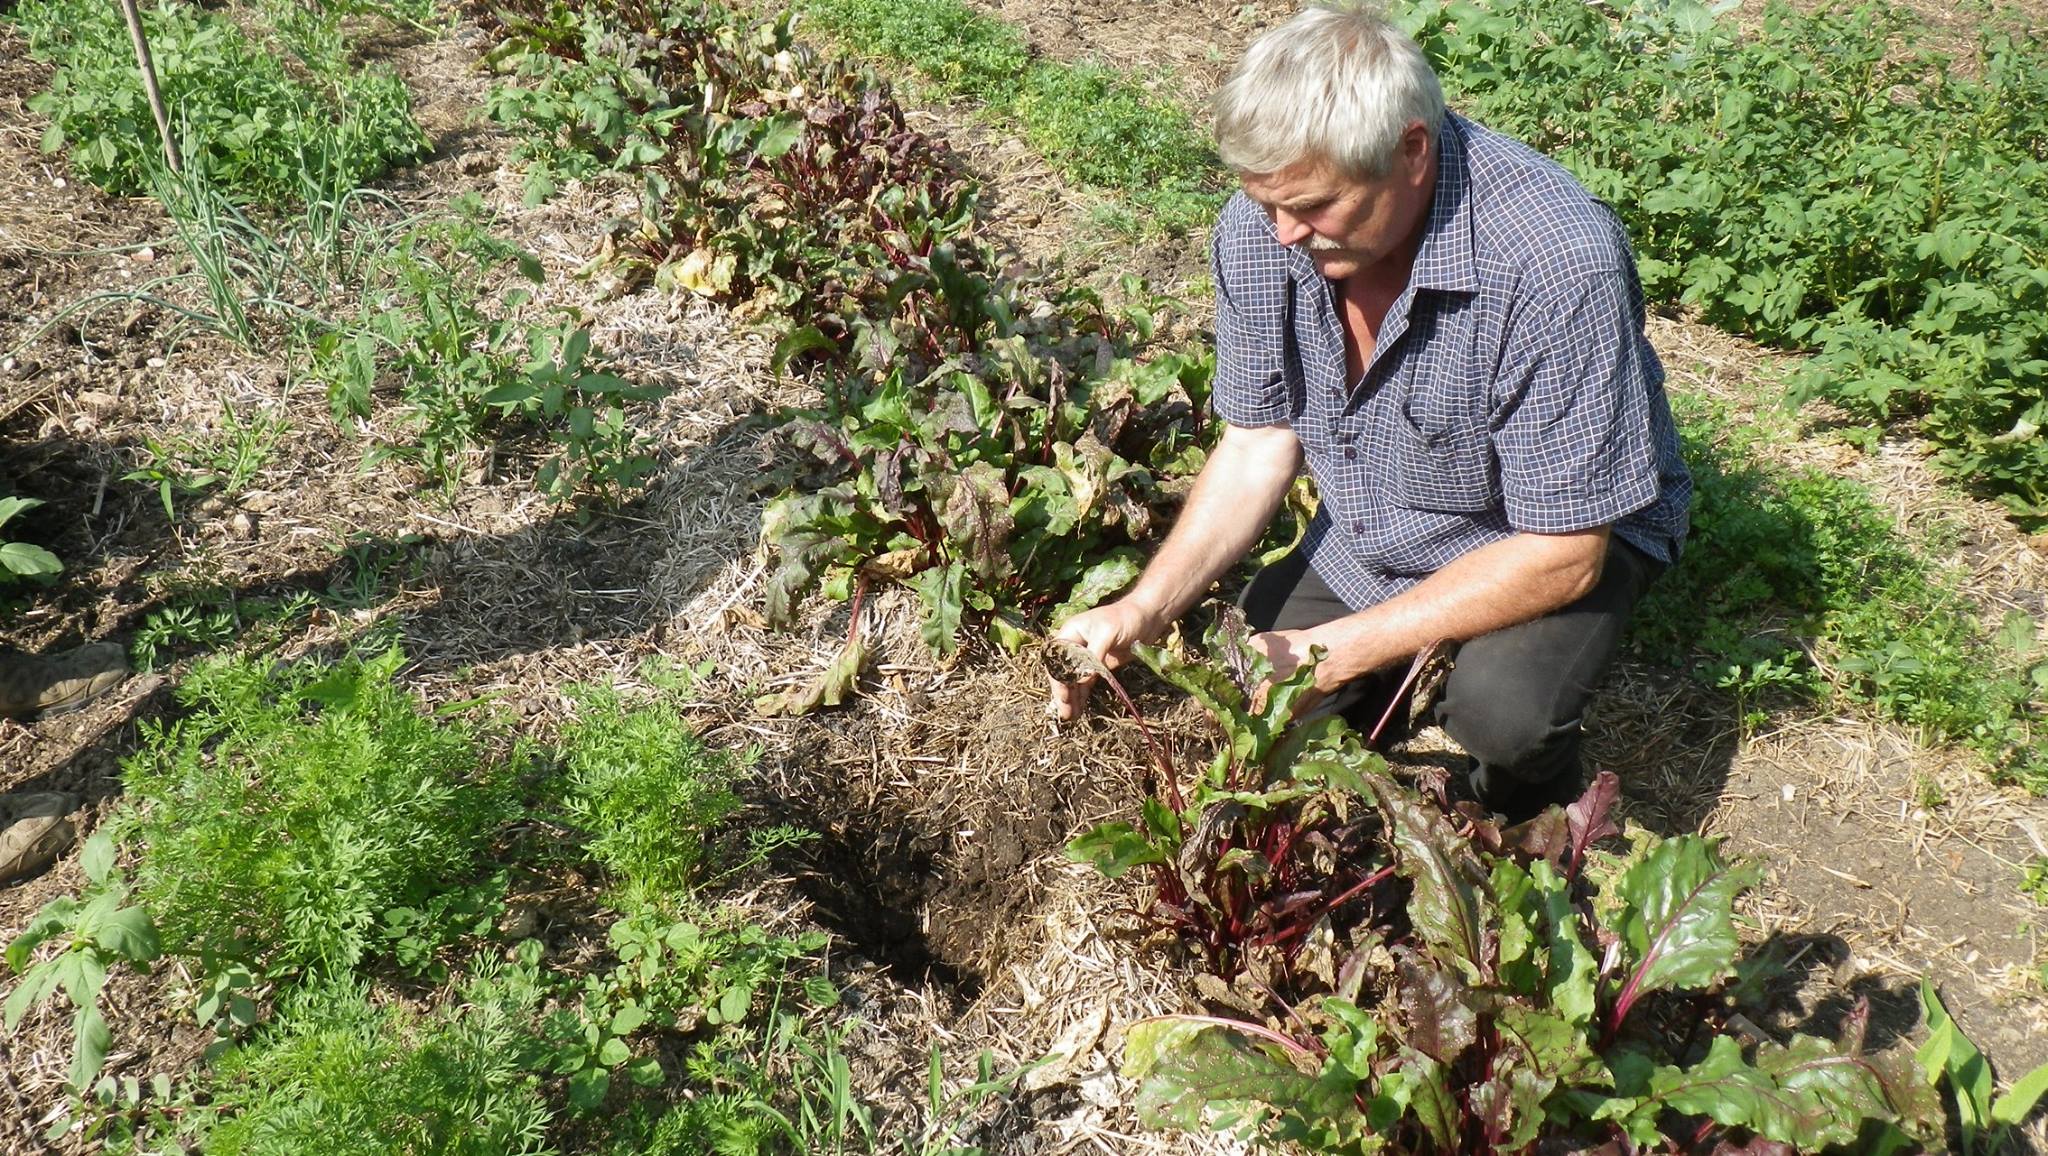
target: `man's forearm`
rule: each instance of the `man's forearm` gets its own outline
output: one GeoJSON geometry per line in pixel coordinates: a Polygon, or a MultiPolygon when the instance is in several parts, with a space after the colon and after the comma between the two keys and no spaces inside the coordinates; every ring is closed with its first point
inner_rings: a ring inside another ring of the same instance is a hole
{"type": "Polygon", "coordinates": [[[1300,444],[1286,427],[1228,427],[1200,474],[1169,536],[1125,600],[1141,606],[1162,628],[1200,601],[1217,580],[1255,545],[1284,500],[1300,468],[1300,444]]]}
{"type": "Polygon", "coordinates": [[[1570,535],[1518,535],[1466,554],[1404,593],[1370,608],[1320,626],[1291,633],[1292,648],[1304,659],[1310,646],[1321,646],[1329,653],[1318,669],[1317,683],[1325,689],[1403,661],[1440,639],[1463,641],[1552,613],[1590,592],[1600,578],[1609,533],[1604,527],[1570,535]]]}

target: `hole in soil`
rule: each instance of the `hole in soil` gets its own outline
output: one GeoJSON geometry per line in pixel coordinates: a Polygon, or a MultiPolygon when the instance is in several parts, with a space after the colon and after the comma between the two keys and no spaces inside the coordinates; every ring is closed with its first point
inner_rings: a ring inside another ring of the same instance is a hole
{"type": "Polygon", "coordinates": [[[812,902],[818,922],[894,975],[899,982],[923,988],[936,987],[955,999],[970,1000],[980,993],[983,978],[959,960],[950,959],[937,950],[925,924],[930,904],[947,891],[947,882],[939,867],[937,841],[901,826],[878,830],[849,826],[834,830],[830,824],[813,819],[803,824],[819,834],[792,853],[798,891],[812,902]]]}

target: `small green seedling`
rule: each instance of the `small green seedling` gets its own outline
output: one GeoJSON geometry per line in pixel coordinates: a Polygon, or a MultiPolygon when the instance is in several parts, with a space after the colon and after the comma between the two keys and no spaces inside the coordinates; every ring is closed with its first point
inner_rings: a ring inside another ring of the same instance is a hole
{"type": "Polygon", "coordinates": [[[69,1078],[74,1089],[84,1091],[101,1069],[112,1037],[97,1002],[111,966],[120,961],[143,967],[161,955],[157,931],[148,912],[138,906],[124,906],[128,891],[125,881],[113,870],[116,852],[111,836],[101,831],[86,842],[80,862],[92,884],[80,898],[61,897],[47,904],[5,950],[7,966],[23,978],[3,1005],[6,1030],[13,1032],[30,1009],[60,988],[74,1007],[75,1052],[69,1078]],[[29,962],[43,943],[68,940],[62,950],[37,962],[29,962]]]}
{"type": "Polygon", "coordinates": [[[1945,1084],[1953,1100],[1961,1137],[1961,1151],[1969,1156],[1992,1156],[2005,1150],[2018,1124],[2030,1114],[2048,1088],[2048,1063],[2031,1070],[2003,1095],[1994,1096],[1995,1076],[1989,1061],[1948,1014],[1929,980],[1922,978],[1921,997],[1930,1036],[1915,1054],[1930,1083],[1939,1086],[1945,1084]]]}

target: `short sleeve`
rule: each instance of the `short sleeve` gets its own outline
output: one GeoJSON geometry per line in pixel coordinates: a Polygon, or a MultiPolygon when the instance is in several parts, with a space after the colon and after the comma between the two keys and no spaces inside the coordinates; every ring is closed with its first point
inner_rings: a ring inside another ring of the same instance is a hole
{"type": "Polygon", "coordinates": [[[1506,372],[1497,384],[1494,441],[1508,522],[1518,532],[1564,533],[1609,525],[1656,502],[1659,494],[1659,454],[1652,424],[1651,399],[1662,380],[1662,369],[1641,328],[1640,297],[1625,269],[1585,272],[1535,302],[1511,331],[1502,364],[1506,372]]]}
{"type": "Polygon", "coordinates": [[[1218,417],[1235,426],[1267,426],[1287,423],[1292,417],[1292,399],[1285,369],[1284,331],[1289,280],[1282,248],[1273,240],[1255,203],[1240,193],[1224,206],[1212,239],[1211,271],[1216,306],[1215,329],[1216,364],[1210,403],[1218,417]]]}

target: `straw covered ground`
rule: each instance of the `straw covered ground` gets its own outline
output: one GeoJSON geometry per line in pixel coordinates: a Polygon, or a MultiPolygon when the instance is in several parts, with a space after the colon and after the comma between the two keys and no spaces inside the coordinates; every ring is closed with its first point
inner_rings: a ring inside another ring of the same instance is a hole
{"type": "MultiPolygon", "coordinates": [[[[32,651],[131,635],[153,611],[198,588],[252,597],[301,589],[370,591],[357,610],[321,610],[278,642],[286,656],[315,649],[372,621],[390,620],[410,659],[406,680],[429,703],[490,696],[545,735],[574,710],[566,685],[632,682],[650,655],[704,668],[689,711],[709,742],[761,750],[749,813],[819,833],[748,886],[762,921],[832,932],[831,974],[851,990],[849,1054],[862,1092],[887,1108],[919,1100],[930,1045],[1011,1065],[1062,1054],[987,1108],[979,1141],[993,1153],[1186,1153],[1234,1151],[1228,1141],[1139,1131],[1114,1063],[1125,1024],[1184,1004],[1185,963],[1129,916],[1133,890],[1066,861],[1061,846],[1094,823],[1134,811],[1146,755],[1134,724],[1108,709],[1066,726],[1046,718],[1038,661],[976,649],[942,663],[919,642],[910,595],[879,590],[861,610],[873,654],[853,706],[797,719],[762,718],[753,700],[819,673],[851,626],[844,604],[813,605],[795,630],[769,631],[761,619],[760,484],[778,454],[768,414],[813,398],[804,382],[769,372],[767,339],[697,299],[579,278],[631,190],[575,185],[541,208],[525,208],[504,141],[474,120],[484,90],[475,31],[390,45],[436,147],[431,159],[385,184],[397,214],[480,193],[509,237],[540,257],[549,275],[534,308],[580,308],[621,377],[673,387],[651,422],[661,468],[645,494],[614,513],[564,513],[521,483],[478,478],[445,500],[400,465],[358,470],[363,443],[330,420],[320,388],[292,378],[287,361],[177,331],[169,310],[119,295],[177,268],[168,224],[151,201],[102,197],[37,148],[41,128],[22,101],[45,80],[12,31],[0,35],[0,439],[0,482],[48,501],[29,523],[67,565],[61,582],[5,621],[0,641],[32,651]],[[216,426],[226,407],[281,416],[287,428],[253,484],[233,501],[209,498],[170,523],[152,487],[122,480],[147,439],[216,426]]],[[[1789,961],[1779,1025],[1837,1023],[1859,995],[1876,1005],[1878,1042],[1905,1043],[1918,1031],[1917,977],[1934,975],[1960,1020],[2008,1074],[2048,1060],[2037,907],[2016,888],[2025,863],[2048,852],[2048,803],[1990,785],[1977,761],[1850,710],[1745,719],[1743,707],[1676,670],[1624,660],[1597,704],[1593,760],[1622,775],[1626,817],[1662,832],[1712,831],[1769,868],[1748,909],[1750,937],[1780,942],[1789,961]]],[[[1907,526],[1952,525],[1969,594],[1993,623],[2009,608],[2043,613],[2048,545],[1933,480],[1916,445],[1852,454],[1774,413],[1776,357],[1679,318],[1652,325],[1675,392],[1715,398],[1787,431],[1772,454],[1857,477],[1907,526]]],[[[1202,0],[1132,0],[1084,8],[1000,4],[1041,42],[1124,65],[1193,100],[1277,8],[1202,0]]],[[[1109,242],[1086,232],[1086,208],[1000,127],[935,104],[917,112],[992,183],[991,226],[1021,260],[1080,255],[1102,270],[1142,269],[1168,283],[1202,268],[1185,243],[1109,242]]],[[[118,801],[120,759],[136,746],[138,721],[166,716],[175,666],[63,720],[0,724],[0,789],[79,792],[87,831],[118,801]]],[[[63,1103],[69,1020],[46,1009],[0,1040],[0,1150],[40,1151],[41,1122],[63,1103]]],[[[140,1075],[192,1063],[206,1033],[164,1016],[161,974],[120,979],[110,993],[115,1070],[140,1075]]],[[[0,938],[84,880],[74,857],[0,893],[0,938]]],[[[1200,713],[1153,684],[1139,698],[1156,729],[1188,751],[1210,741],[1200,713]]],[[[573,877],[535,901],[543,918],[570,921],[588,900],[573,877]]],[[[1426,731],[1394,761],[1442,761],[1448,740],[1426,731]]]]}

